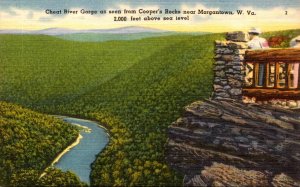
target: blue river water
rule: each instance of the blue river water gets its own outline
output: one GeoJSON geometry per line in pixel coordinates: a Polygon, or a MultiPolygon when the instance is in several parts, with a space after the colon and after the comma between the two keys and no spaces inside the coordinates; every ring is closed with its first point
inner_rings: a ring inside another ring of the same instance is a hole
{"type": "Polygon", "coordinates": [[[74,173],[84,182],[90,184],[90,178],[89,178],[91,170],[91,165],[96,158],[96,155],[106,146],[109,141],[109,137],[105,129],[100,126],[96,122],[74,118],[66,117],[60,117],[65,121],[74,125],[78,125],[83,126],[88,128],[90,130],[81,130],[80,133],[83,137],[80,141],[80,143],[74,147],[68,152],[61,157],[61,158],[54,166],[64,171],[70,170],[74,173]]]}

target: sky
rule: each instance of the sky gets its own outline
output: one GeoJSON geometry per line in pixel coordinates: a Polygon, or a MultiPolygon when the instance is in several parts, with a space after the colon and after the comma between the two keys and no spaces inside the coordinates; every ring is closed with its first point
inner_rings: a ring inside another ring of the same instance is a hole
{"type": "Polygon", "coordinates": [[[0,0],[0,29],[13,29],[36,30],[56,27],[74,29],[105,29],[129,26],[141,26],[173,31],[210,32],[221,32],[239,30],[249,30],[250,27],[258,27],[265,31],[291,29],[295,29],[300,28],[300,0],[266,0],[262,2],[261,0],[149,0],[131,0],[127,1],[117,0],[0,0]],[[162,14],[155,14],[151,15],[147,14],[124,14],[123,9],[130,10],[161,10],[162,14]],[[213,11],[233,11],[234,15],[219,15],[197,14],[198,10],[213,11]],[[163,17],[171,17],[175,18],[175,16],[188,18],[188,20],[182,20],[162,21],[163,17]],[[164,14],[165,9],[174,10],[180,10],[181,14],[164,14]],[[148,16],[153,17],[160,17],[161,21],[144,21],[143,19],[148,16]],[[64,14],[64,9],[78,11],[78,14],[64,14]],[[46,14],[46,10],[57,11],[61,10],[62,14],[46,14]],[[122,10],[122,14],[109,14],[108,10],[122,10]],[[93,15],[86,13],[82,14],[80,10],[89,11],[97,11],[98,14],[93,15]],[[114,21],[114,17],[127,17],[127,21],[114,21]],[[195,11],[196,14],[182,14],[183,10],[195,11]],[[141,17],[142,21],[130,21],[131,17],[141,17]],[[243,10],[244,15],[238,15],[236,10],[243,10]],[[247,15],[247,9],[256,14],[254,15],[247,15]],[[106,10],[106,14],[100,14],[100,10],[106,10]]]}

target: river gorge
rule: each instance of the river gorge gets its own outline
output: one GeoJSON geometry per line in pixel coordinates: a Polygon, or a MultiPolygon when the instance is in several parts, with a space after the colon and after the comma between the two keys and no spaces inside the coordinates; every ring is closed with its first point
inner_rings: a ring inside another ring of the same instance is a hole
{"type": "Polygon", "coordinates": [[[105,128],[101,126],[97,123],[93,121],[74,118],[62,116],[57,116],[62,119],[66,122],[77,126],[81,129],[80,132],[79,138],[77,138],[77,145],[73,144],[74,146],[68,151],[59,158],[58,161],[53,163],[54,167],[58,168],[64,171],[68,170],[76,174],[83,182],[90,183],[90,179],[91,165],[94,161],[97,154],[103,150],[109,141],[109,136],[105,128]]]}

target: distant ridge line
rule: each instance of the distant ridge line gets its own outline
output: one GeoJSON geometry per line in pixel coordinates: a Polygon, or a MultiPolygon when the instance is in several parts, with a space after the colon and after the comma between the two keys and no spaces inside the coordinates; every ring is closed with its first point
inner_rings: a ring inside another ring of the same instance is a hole
{"type": "Polygon", "coordinates": [[[59,27],[53,28],[48,28],[40,30],[26,30],[16,29],[0,30],[0,34],[35,34],[54,35],[75,34],[78,34],[83,33],[81,34],[87,33],[102,34],[100,33],[107,34],[125,34],[146,33],[155,33],[170,32],[170,31],[152,28],[144,27],[130,26],[126,26],[128,27],[124,27],[109,29],[92,29],[82,30],[63,28],[57,28],[59,27]]]}

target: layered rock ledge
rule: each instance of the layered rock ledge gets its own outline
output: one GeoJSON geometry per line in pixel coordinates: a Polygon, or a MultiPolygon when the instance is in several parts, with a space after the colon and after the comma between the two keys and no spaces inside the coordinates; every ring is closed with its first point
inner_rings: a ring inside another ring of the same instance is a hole
{"type": "Polygon", "coordinates": [[[183,116],[171,125],[168,130],[169,139],[166,145],[166,160],[172,168],[185,175],[184,181],[184,185],[189,186],[300,186],[300,115],[298,111],[291,110],[273,107],[267,105],[247,104],[227,99],[229,100],[209,100],[196,102],[186,107],[183,116]]]}

